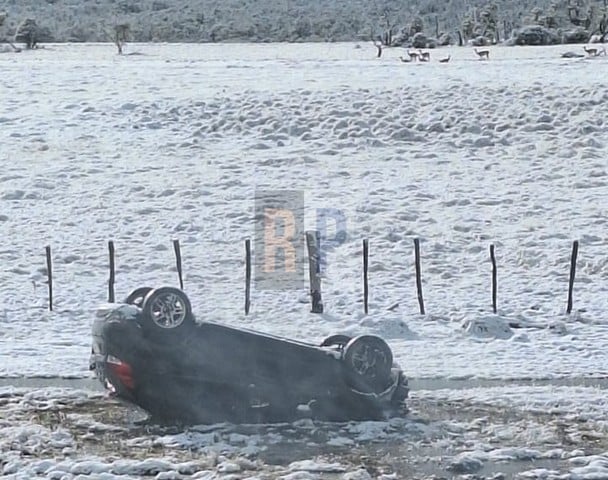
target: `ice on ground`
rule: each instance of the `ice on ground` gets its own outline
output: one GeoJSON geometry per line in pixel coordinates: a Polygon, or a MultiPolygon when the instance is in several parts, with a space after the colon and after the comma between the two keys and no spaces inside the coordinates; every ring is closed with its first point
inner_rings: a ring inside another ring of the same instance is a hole
{"type": "Polygon", "coordinates": [[[501,339],[503,340],[511,338],[514,334],[513,330],[510,327],[507,319],[496,316],[486,316],[470,319],[466,319],[463,323],[463,328],[466,333],[472,337],[488,339],[501,339]]]}

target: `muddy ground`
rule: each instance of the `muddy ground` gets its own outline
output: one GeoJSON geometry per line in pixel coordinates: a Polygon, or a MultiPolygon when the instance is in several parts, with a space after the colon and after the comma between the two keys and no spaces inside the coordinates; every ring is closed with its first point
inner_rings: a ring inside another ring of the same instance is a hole
{"type": "Polygon", "coordinates": [[[75,462],[92,457],[113,461],[117,459],[163,459],[176,463],[195,462],[194,470],[181,472],[188,479],[195,470],[216,472],[216,478],[280,478],[292,472],[294,463],[308,461],[310,478],[357,478],[356,472],[364,469],[369,475],[362,472],[360,478],[495,478],[513,478],[522,473],[541,468],[565,474],[570,471],[569,456],[598,454],[608,451],[608,437],[592,422],[583,417],[565,420],[561,415],[539,412],[531,413],[515,408],[505,408],[469,402],[451,402],[438,399],[417,399],[413,391],[407,415],[384,422],[339,423],[318,423],[306,419],[290,424],[264,425],[162,426],[151,423],[143,411],[99,392],[91,392],[88,396],[44,401],[32,399],[24,389],[0,394],[0,427],[42,427],[47,431],[67,431],[74,440],[72,445],[31,443],[17,441],[0,443],[0,462],[5,466],[17,457],[25,461],[36,459],[71,459],[75,462]],[[463,453],[473,451],[494,452],[482,462],[463,459],[463,453]],[[226,471],[226,462],[239,465],[226,471]]]}

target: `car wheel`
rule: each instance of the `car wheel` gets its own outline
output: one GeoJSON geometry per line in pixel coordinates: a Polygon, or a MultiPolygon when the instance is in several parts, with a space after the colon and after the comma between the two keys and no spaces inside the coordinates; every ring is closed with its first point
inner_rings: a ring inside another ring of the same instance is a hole
{"type": "Polygon", "coordinates": [[[149,292],[154,289],[150,287],[140,287],[132,291],[131,291],[124,301],[124,303],[129,304],[135,305],[141,307],[143,303],[144,299],[149,292]]]}
{"type": "Polygon", "coordinates": [[[144,326],[149,327],[153,330],[160,331],[176,330],[190,323],[193,323],[192,311],[191,304],[187,296],[182,290],[172,287],[162,287],[149,291],[144,299],[142,307],[142,314],[144,321],[144,326]]]}
{"type": "Polygon", "coordinates": [[[350,340],[343,349],[343,360],[347,370],[348,379],[351,386],[365,393],[375,392],[379,393],[386,387],[390,377],[393,358],[391,350],[387,343],[380,337],[372,335],[361,335],[350,340]]]}
{"type": "Polygon", "coordinates": [[[341,351],[348,343],[352,337],[346,335],[340,334],[335,334],[337,335],[332,335],[328,337],[321,343],[320,347],[338,347],[341,351]]]}

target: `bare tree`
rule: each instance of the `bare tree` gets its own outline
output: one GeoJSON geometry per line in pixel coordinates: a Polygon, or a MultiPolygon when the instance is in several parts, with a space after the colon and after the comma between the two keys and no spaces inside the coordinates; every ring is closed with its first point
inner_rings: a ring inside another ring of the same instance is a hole
{"type": "Polygon", "coordinates": [[[123,53],[123,48],[124,44],[128,41],[130,34],[130,25],[126,23],[124,24],[118,24],[114,26],[113,40],[118,50],[119,55],[123,53]]]}
{"type": "Polygon", "coordinates": [[[373,0],[371,3],[373,11],[375,11],[375,21],[379,23],[381,32],[383,32],[379,35],[371,35],[375,44],[377,39],[383,46],[388,47],[394,46],[394,38],[397,31],[397,26],[401,21],[401,12],[392,2],[388,2],[384,0],[373,0]]]}
{"type": "Polygon", "coordinates": [[[26,18],[21,22],[17,28],[14,39],[15,43],[24,43],[27,49],[32,49],[37,48],[38,40],[38,35],[39,31],[38,26],[35,19],[30,18],[26,18]]]}
{"type": "Polygon", "coordinates": [[[585,28],[589,28],[591,21],[591,15],[593,14],[593,10],[587,12],[587,16],[582,16],[583,4],[583,0],[571,0],[567,7],[569,20],[573,25],[580,26],[584,26],[585,28]]]}
{"type": "Polygon", "coordinates": [[[418,33],[422,33],[424,30],[424,22],[421,16],[417,15],[416,15],[414,16],[413,16],[408,26],[409,32],[409,36],[412,37],[416,34],[418,33]]]}
{"type": "Polygon", "coordinates": [[[381,39],[383,44],[387,46],[391,46],[393,41],[393,34],[398,22],[396,21],[394,12],[387,8],[385,8],[382,13],[381,18],[384,24],[384,32],[381,39]]]}
{"type": "Polygon", "coordinates": [[[541,22],[541,17],[543,13],[542,9],[538,7],[534,7],[531,12],[533,24],[540,24],[541,22]]]}
{"type": "Polygon", "coordinates": [[[604,43],[608,36],[608,9],[603,9],[598,12],[593,22],[593,28],[591,29],[590,42],[595,43],[604,43]],[[597,23],[594,21],[597,20],[597,23]],[[601,18],[599,17],[601,14],[601,18]]]}
{"type": "Polygon", "coordinates": [[[474,36],[475,23],[470,17],[466,17],[462,22],[461,28],[459,32],[463,38],[459,41],[460,47],[467,41],[474,36]]]}
{"type": "Polygon", "coordinates": [[[608,37],[608,19],[606,13],[604,13],[602,18],[599,23],[599,31],[601,35],[600,41],[603,43],[608,37]]]}
{"type": "MultiPolygon", "coordinates": [[[[0,42],[5,42],[7,43],[12,47],[14,51],[19,52],[21,51],[21,49],[14,45],[11,41],[4,37],[0,35],[0,42]]],[[[0,12],[0,28],[3,26],[8,16],[9,15],[5,12],[0,12]]]]}

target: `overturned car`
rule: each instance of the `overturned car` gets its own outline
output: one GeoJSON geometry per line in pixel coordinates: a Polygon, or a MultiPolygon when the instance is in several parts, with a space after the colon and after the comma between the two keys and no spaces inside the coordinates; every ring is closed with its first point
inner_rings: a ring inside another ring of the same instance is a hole
{"type": "Polygon", "coordinates": [[[291,421],[303,417],[329,421],[377,419],[404,412],[408,390],[407,379],[399,367],[394,364],[391,350],[382,338],[372,335],[363,335],[352,338],[344,335],[333,335],[318,345],[306,343],[246,329],[195,320],[189,299],[182,290],[171,287],[152,288],[144,287],[134,291],[120,304],[107,304],[98,309],[93,325],[93,340],[90,367],[105,387],[118,396],[143,408],[157,421],[188,423],[215,423],[219,422],[248,423],[291,421]]]}

